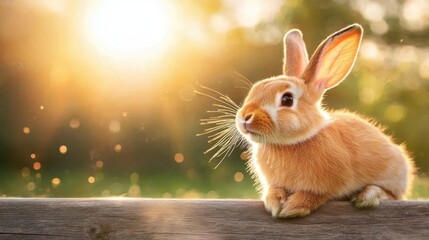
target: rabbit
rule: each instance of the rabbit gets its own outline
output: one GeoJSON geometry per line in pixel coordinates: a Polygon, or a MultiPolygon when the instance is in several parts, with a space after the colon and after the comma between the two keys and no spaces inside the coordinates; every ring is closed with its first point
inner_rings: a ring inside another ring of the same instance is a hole
{"type": "Polygon", "coordinates": [[[301,30],[293,29],[286,33],[284,39],[284,56],[283,75],[262,80],[253,85],[235,117],[235,124],[238,131],[251,146],[252,156],[249,161],[251,172],[256,176],[262,187],[262,198],[265,208],[274,218],[304,217],[330,200],[350,199],[356,208],[370,208],[378,206],[381,200],[389,199],[394,200],[404,199],[411,186],[415,167],[411,158],[403,145],[398,145],[378,127],[374,123],[356,114],[345,110],[329,111],[324,109],[321,103],[324,92],[338,85],[350,72],[355,62],[362,39],[363,29],[359,24],[353,24],[332,34],[321,43],[309,61],[301,30]]]}

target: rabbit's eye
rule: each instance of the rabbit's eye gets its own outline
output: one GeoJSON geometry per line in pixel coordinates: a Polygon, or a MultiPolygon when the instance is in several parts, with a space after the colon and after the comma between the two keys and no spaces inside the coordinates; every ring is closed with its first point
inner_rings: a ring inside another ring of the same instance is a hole
{"type": "Polygon", "coordinates": [[[291,93],[288,92],[286,93],[282,96],[281,102],[281,106],[290,107],[292,107],[293,103],[293,97],[291,93]]]}

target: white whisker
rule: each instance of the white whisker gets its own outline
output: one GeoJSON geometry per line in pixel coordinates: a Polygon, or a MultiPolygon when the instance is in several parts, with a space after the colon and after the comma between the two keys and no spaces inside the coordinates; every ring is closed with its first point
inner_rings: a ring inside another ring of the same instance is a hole
{"type": "Polygon", "coordinates": [[[236,71],[233,72],[240,77],[241,77],[240,80],[241,82],[245,83],[248,88],[249,86],[249,90],[253,85],[253,84],[248,78],[241,74],[236,71]]]}
{"type": "Polygon", "coordinates": [[[234,102],[231,98],[213,89],[202,86],[200,87],[210,92],[208,93],[196,91],[196,93],[207,97],[215,101],[215,103],[211,105],[218,109],[206,111],[208,114],[212,114],[214,115],[200,120],[200,124],[203,126],[207,126],[202,133],[197,134],[197,136],[207,135],[208,143],[213,144],[203,153],[205,154],[214,151],[214,153],[209,160],[209,162],[217,158],[221,160],[216,164],[215,169],[223,162],[223,160],[230,156],[235,148],[246,146],[246,142],[236,128],[235,121],[236,114],[240,107],[239,105],[234,102]]]}

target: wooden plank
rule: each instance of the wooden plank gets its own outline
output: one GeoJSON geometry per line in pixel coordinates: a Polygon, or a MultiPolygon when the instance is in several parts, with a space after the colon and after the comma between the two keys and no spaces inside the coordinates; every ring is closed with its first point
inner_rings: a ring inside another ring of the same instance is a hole
{"type": "Polygon", "coordinates": [[[349,202],[330,202],[306,218],[280,220],[271,218],[264,208],[262,202],[254,200],[187,200],[143,199],[24,199],[5,198],[0,200],[0,239],[292,239],[298,238],[315,239],[429,239],[429,201],[384,201],[378,209],[360,210],[353,208],[349,202]]]}

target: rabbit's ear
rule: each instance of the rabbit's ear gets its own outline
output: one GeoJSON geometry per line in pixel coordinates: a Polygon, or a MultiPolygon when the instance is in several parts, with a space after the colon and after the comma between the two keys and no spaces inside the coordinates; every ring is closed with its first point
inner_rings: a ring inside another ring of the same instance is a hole
{"type": "Polygon", "coordinates": [[[306,67],[308,63],[308,56],[305,44],[302,38],[302,34],[300,30],[296,29],[292,29],[285,34],[284,39],[284,57],[283,74],[289,76],[300,77],[306,67]]]}
{"type": "Polygon", "coordinates": [[[311,85],[317,92],[322,93],[326,90],[338,85],[349,73],[353,66],[356,59],[361,42],[363,31],[362,27],[358,24],[353,24],[329,36],[316,50],[302,76],[308,85],[311,85]]]}

